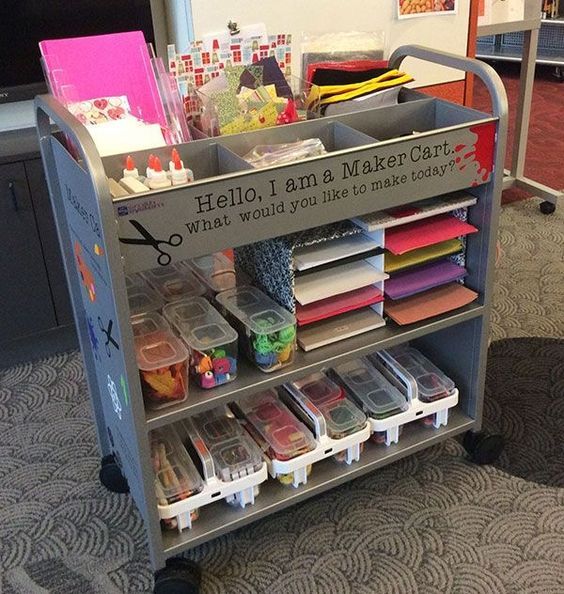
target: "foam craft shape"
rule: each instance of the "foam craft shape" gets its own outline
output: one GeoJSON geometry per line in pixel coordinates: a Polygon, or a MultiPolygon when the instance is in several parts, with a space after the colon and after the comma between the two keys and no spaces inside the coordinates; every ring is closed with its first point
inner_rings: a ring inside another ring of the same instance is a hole
{"type": "Polygon", "coordinates": [[[478,297],[477,293],[457,283],[450,283],[398,301],[385,301],[385,313],[399,325],[406,325],[427,319],[459,308],[469,304],[478,297]]]}
{"type": "Polygon", "coordinates": [[[462,241],[458,239],[454,239],[438,243],[427,247],[412,251],[400,256],[389,253],[385,253],[385,262],[384,269],[386,273],[391,273],[445,257],[460,252],[464,247],[462,241]]]}
{"type": "Polygon", "coordinates": [[[368,286],[339,295],[318,301],[305,306],[297,304],[296,311],[296,316],[298,325],[302,326],[347,312],[351,311],[383,301],[383,296],[379,289],[373,286],[368,286]]]}
{"type": "Polygon", "coordinates": [[[157,123],[166,129],[167,123],[146,41],[141,31],[43,41],[39,45],[50,80],[54,83],[53,94],[65,102],[72,101],[82,101],[98,97],[111,96],[126,96],[133,115],[148,123],[157,123]],[[65,87],[71,89],[71,96],[63,96],[65,87]]]}
{"type": "Polygon", "coordinates": [[[392,299],[401,299],[444,284],[463,278],[467,273],[465,268],[454,263],[449,260],[443,260],[431,263],[406,271],[398,273],[385,282],[385,292],[386,296],[392,299]]]}
{"type": "Polygon", "coordinates": [[[416,249],[429,246],[433,244],[473,233],[479,231],[476,227],[447,214],[443,214],[410,223],[389,229],[386,233],[385,246],[389,251],[396,255],[401,255],[416,249]]]}

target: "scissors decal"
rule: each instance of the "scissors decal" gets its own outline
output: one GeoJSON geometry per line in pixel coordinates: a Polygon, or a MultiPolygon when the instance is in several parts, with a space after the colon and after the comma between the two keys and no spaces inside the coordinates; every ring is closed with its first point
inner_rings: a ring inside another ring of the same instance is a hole
{"type": "Polygon", "coordinates": [[[98,316],[98,321],[99,327],[102,332],[106,338],[105,342],[105,346],[108,357],[111,357],[111,351],[110,344],[114,346],[117,350],[121,349],[116,341],[112,336],[113,320],[109,320],[107,328],[104,327],[102,320],[100,316],[98,316]]]}
{"type": "Polygon", "coordinates": [[[120,241],[125,244],[136,245],[145,245],[153,247],[159,254],[156,262],[163,267],[171,263],[171,255],[162,249],[160,246],[164,244],[173,247],[177,247],[182,243],[183,239],[181,235],[176,233],[171,234],[168,240],[160,239],[156,239],[148,230],[144,228],[142,224],[135,220],[130,220],[131,225],[137,230],[142,237],[138,238],[120,238],[120,241]]]}

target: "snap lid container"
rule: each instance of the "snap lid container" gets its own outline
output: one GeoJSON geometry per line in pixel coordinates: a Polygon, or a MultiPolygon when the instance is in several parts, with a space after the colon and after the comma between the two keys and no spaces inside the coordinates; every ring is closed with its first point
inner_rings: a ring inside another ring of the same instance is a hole
{"type": "Polygon", "coordinates": [[[191,259],[187,263],[190,268],[197,274],[200,279],[208,288],[211,293],[216,294],[220,292],[234,288],[236,285],[236,275],[233,262],[223,253],[218,252],[211,254],[191,259]]]}
{"type": "Polygon", "coordinates": [[[317,443],[309,429],[291,413],[289,409],[282,403],[274,388],[266,391],[248,396],[239,401],[237,406],[247,422],[246,427],[268,456],[272,459],[283,461],[288,460],[312,450],[316,447],[317,443]]]}
{"type": "Polygon", "coordinates": [[[125,275],[125,279],[126,289],[128,292],[133,289],[137,287],[141,287],[145,286],[145,281],[143,277],[142,277],[140,273],[133,273],[131,274],[125,275]]]}
{"type": "Polygon", "coordinates": [[[130,313],[133,316],[160,310],[164,304],[163,300],[159,294],[151,288],[147,286],[134,286],[128,293],[128,298],[130,313]]]}
{"type": "Polygon", "coordinates": [[[366,415],[346,397],[343,389],[322,372],[318,372],[299,380],[289,383],[290,391],[296,391],[308,400],[318,409],[325,419],[328,436],[333,439],[339,439],[364,428],[366,424],[366,415]]]}
{"type": "Polygon", "coordinates": [[[237,321],[246,351],[251,360],[263,371],[270,372],[285,366],[292,362],[296,346],[296,325],[295,317],[258,289],[248,286],[235,288],[218,294],[216,298],[219,305],[237,321]]]}
{"type": "Polygon", "coordinates": [[[159,408],[177,403],[186,399],[188,392],[188,378],[187,374],[188,360],[188,352],[183,343],[168,329],[135,336],[134,340],[137,362],[140,372],[141,384],[144,397],[147,404],[150,408],[159,408]]]}
{"type": "Polygon", "coordinates": [[[194,274],[184,266],[171,265],[150,270],[145,272],[144,276],[147,281],[161,296],[166,302],[172,302],[182,298],[196,296],[205,295],[206,289],[194,274]]]}
{"type": "Polygon", "coordinates": [[[190,374],[202,388],[210,388],[234,380],[237,374],[237,348],[238,334],[209,302],[200,296],[188,299],[184,299],[169,304],[164,307],[164,315],[173,326],[190,350],[190,374]]]}
{"type": "Polygon", "coordinates": [[[168,505],[187,498],[203,490],[203,482],[173,425],[166,428],[152,431],[150,436],[152,465],[155,473],[155,487],[159,505],[168,505]]]}
{"type": "Polygon", "coordinates": [[[365,413],[377,419],[382,419],[406,410],[409,403],[396,387],[389,383],[381,373],[372,366],[366,358],[362,357],[340,365],[334,368],[335,372],[356,400],[362,407],[365,413]]]}
{"type": "Polygon", "coordinates": [[[234,417],[228,416],[226,408],[223,407],[199,414],[192,417],[194,427],[209,450],[214,462],[217,477],[224,481],[229,481],[249,475],[261,469],[263,463],[260,450],[234,417]]]}
{"type": "Polygon", "coordinates": [[[171,329],[167,321],[157,312],[150,312],[148,313],[138,315],[131,317],[131,321],[134,337],[141,336],[145,336],[160,331],[166,331],[171,329]]]}
{"type": "Polygon", "coordinates": [[[420,352],[416,349],[412,347],[404,347],[400,349],[391,349],[386,352],[402,367],[412,375],[417,384],[419,400],[426,402],[434,401],[446,397],[452,393],[455,388],[454,382],[420,352]]]}

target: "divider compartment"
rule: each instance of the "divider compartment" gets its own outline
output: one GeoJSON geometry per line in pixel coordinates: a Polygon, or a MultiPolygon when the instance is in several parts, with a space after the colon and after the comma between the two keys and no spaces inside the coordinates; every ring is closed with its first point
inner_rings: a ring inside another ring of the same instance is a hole
{"type": "MultiPolygon", "coordinates": [[[[223,175],[245,170],[252,169],[251,165],[225,147],[207,138],[174,146],[160,147],[156,149],[139,151],[132,154],[140,175],[144,175],[149,155],[153,154],[160,157],[163,169],[168,169],[173,147],[177,149],[185,166],[193,171],[195,180],[208,179],[223,175]]],[[[119,180],[123,175],[127,154],[108,156],[102,159],[107,176],[119,180]]]]}

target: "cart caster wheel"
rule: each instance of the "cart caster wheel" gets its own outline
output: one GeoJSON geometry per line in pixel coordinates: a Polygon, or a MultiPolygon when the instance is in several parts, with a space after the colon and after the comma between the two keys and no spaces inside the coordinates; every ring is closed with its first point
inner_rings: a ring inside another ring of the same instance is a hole
{"type": "Polygon", "coordinates": [[[498,434],[488,434],[482,431],[476,432],[469,431],[464,435],[463,445],[470,457],[471,461],[479,465],[492,464],[498,459],[502,452],[504,447],[504,438],[498,434]]]}
{"type": "Polygon", "coordinates": [[[103,458],[101,462],[101,467],[99,473],[99,479],[103,486],[110,491],[116,493],[129,493],[129,488],[127,480],[122,473],[118,464],[117,464],[113,455],[108,455],[103,458]]]}
{"type": "Polygon", "coordinates": [[[181,558],[174,558],[167,560],[166,567],[156,572],[155,577],[155,581],[154,594],[199,594],[200,590],[201,571],[198,565],[189,560],[181,558]]]}
{"type": "Polygon", "coordinates": [[[554,213],[556,209],[556,205],[548,201],[544,201],[542,202],[541,202],[539,207],[542,214],[548,215],[554,213]]]}

